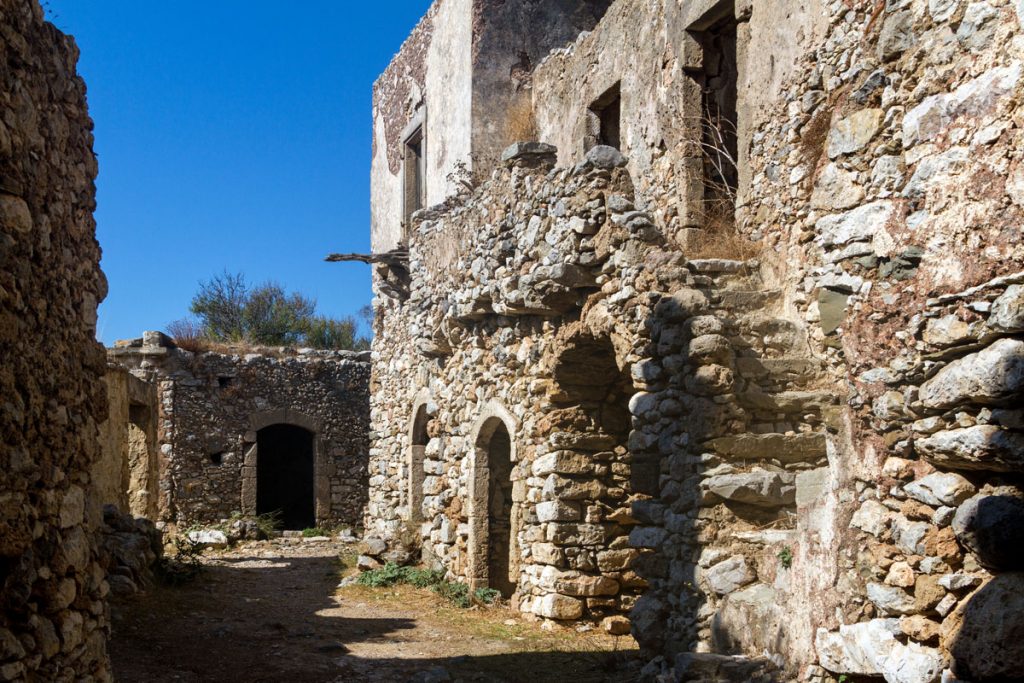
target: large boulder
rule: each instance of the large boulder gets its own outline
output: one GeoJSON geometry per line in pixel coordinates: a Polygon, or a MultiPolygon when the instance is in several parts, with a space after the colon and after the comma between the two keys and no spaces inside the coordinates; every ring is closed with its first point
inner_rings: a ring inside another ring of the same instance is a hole
{"type": "Polygon", "coordinates": [[[871,676],[881,675],[889,683],[933,683],[938,680],[946,663],[940,651],[911,642],[903,645],[896,637],[901,631],[898,619],[875,619],[870,621],[840,626],[838,631],[830,632],[822,628],[817,631],[815,645],[821,666],[832,673],[871,676]]]}
{"type": "Polygon", "coordinates": [[[1024,574],[1012,573],[997,576],[983,586],[957,608],[943,625],[943,644],[954,659],[953,668],[958,678],[978,683],[993,681],[1024,681],[1024,574]]]}
{"type": "Polygon", "coordinates": [[[958,541],[966,548],[975,554],[981,564],[993,570],[1010,571],[1024,570],[1024,500],[1015,489],[1004,488],[996,490],[995,494],[980,494],[971,498],[959,507],[953,519],[952,526],[958,541]]]}
{"type": "Polygon", "coordinates": [[[939,467],[966,470],[982,470],[1002,472],[1019,472],[1024,466],[1024,434],[991,425],[977,425],[972,427],[943,431],[915,441],[915,448],[923,457],[939,467]]]}
{"type": "Polygon", "coordinates": [[[1024,341],[1013,339],[1000,339],[981,351],[964,357],[951,363],[922,385],[920,391],[920,399],[925,408],[944,409],[966,404],[998,405],[1014,399],[1024,390],[1024,341]]]}

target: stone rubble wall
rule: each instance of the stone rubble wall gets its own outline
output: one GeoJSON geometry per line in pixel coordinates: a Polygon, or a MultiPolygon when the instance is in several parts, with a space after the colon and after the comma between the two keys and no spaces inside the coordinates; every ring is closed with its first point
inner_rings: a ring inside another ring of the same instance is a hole
{"type": "MultiPolygon", "coordinates": [[[[657,188],[672,188],[671,164],[629,179],[614,151],[597,147],[576,167],[553,169],[554,148],[521,144],[507,153],[508,164],[474,192],[418,215],[410,241],[410,295],[377,297],[368,528],[391,542],[419,538],[426,558],[471,583],[480,577],[474,547],[474,468],[480,428],[496,415],[509,426],[515,449],[513,484],[518,608],[548,619],[594,618],[630,610],[632,632],[651,659],[644,676],[669,680],[705,678],[833,681],[844,675],[929,683],[945,675],[973,681],[1020,679],[1021,522],[1024,427],[1020,407],[1024,253],[1021,244],[1021,11],[1016,2],[954,0],[825,3],[824,32],[798,59],[776,102],[759,102],[749,138],[750,189],[738,211],[741,230],[764,248],[757,262],[687,259],[657,188]],[[412,420],[420,404],[428,412],[422,511],[409,510],[412,420]],[[629,435],[622,440],[593,391],[610,399],[629,394],[629,435]],[[615,370],[595,359],[593,372],[609,382],[581,381],[577,357],[600,359],[610,345],[615,370]],[[660,475],[652,495],[641,474],[653,463],[660,475]],[[611,389],[619,372],[629,377],[630,387],[611,389]]],[[[755,1],[749,22],[784,20],[755,1]]]]}
{"type": "Polygon", "coordinates": [[[1019,621],[991,608],[998,602],[1013,605],[1022,583],[1020,554],[995,552],[993,543],[1013,546],[1023,504],[1020,361],[1024,249],[1021,242],[1021,128],[1022,10],[1018,3],[950,0],[891,0],[883,4],[831,2],[829,33],[815,51],[806,55],[781,107],[754,133],[751,150],[753,193],[742,213],[751,235],[774,253],[765,259],[769,281],[783,292],[786,312],[807,325],[814,354],[824,361],[826,376],[844,381],[844,408],[830,429],[828,487],[812,505],[831,510],[831,525],[800,545],[831,543],[838,552],[807,559],[844,595],[839,610],[822,618],[814,635],[818,663],[832,673],[881,675],[888,680],[931,681],[949,664],[964,681],[1007,680],[1023,677],[1019,621]]]}
{"type": "Polygon", "coordinates": [[[258,429],[271,424],[294,424],[316,432],[316,521],[325,526],[362,523],[367,485],[369,367],[360,354],[348,351],[268,350],[232,354],[209,352],[195,353],[176,348],[160,333],[147,333],[142,339],[108,350],[110,360],[155,386],[158,399],[156,444],[159,454],[156,476],[159,481],[158,519],[181,526],[218,522],[239,513],[254,514],[256,465],[254,453],[258,429]]]}
{"type": "Polygon", "coordinates": [[[76,74],[78,51],[73,41],[44,20],[42,8],[33,0],[1,0],[0,5],[0,359],[0,432],[3,444],[0,454],[0,679],[7,681],[109,681],[110,672],[106,649],[108,622],[106,573],[97,560],[96,528],[101,523],[99,501],[92,495],[90,469],[99,456],[97,424],[105,418],[104,352],[95,338],[96,306],[106,293],[93,217],[97,167],[83,81],[76,74]]]}

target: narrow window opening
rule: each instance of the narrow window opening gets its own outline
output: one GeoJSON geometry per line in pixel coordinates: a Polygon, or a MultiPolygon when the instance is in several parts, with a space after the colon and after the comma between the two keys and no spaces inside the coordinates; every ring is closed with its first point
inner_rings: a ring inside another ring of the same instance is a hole
{"type": "Polygon", "coordinates": [[[221,465],[223,462],[224,451],[209,453],[209,457],[211,464],[216,465],[221,465]]]}
{"type": "Polygon", "coordinates": [[[588,150],[597,145],[606,145],[621,150],[621,92],[620,83],[616,83],[589,106],[588,113],[587,138],[585,146],[588,150]]]}
{"type": "Polygon", "coordinates": [[[413,213],[425,206],[426,200],[424,153],[424,138],[422,125],[420,126],[405,140],[403,164],[404,174],[404,220],[407,231],[410,224],[413,213]]]}
{"type": "Polygon", "coordinates": [[[424,464],[426,448],[429,442],[428,428],[429,420],[427,407],[424,403],[418,409],[414,421],[411,438],[411,449],[409,467],[409,517],[412,522],[423,522],[423,515],[425,468],[424,464]]]}
{"type": "Polygon", "coordinates": [[[488,488],[487,514],[488,518],[488,569],[489,587],[496,589],[507,599],[516,591],[516,583],[510,575],[511,561],[512,519],[511,442],[510,435],[504,423],[499,423],[487,446],[488,488]]]}
{"type": "Polygon", "coordinates": [[[222,376],[218,378],[218,385],[220,389],[225,389],[233,384],[234,378],[230,376],[222,376]]]}
{"type": "Polygon", "coordinates": [[[728,3],[729,10],[724,17],[699,34],[703,50],[703,80],[701,110],[701,143],[704,165],[704,190],[705,212],[710,220],[719,220],[733,224],[739,180],[738,157],[738,99],[737,22],[731,9],[733,3],[728,3]]]}

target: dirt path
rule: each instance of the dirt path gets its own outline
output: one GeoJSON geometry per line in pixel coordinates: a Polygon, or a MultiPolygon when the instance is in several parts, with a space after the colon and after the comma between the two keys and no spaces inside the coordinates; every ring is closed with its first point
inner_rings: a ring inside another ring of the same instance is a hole
{"type": "Polygon", "coordinates": [[[206,569],[196,582],[180,587],[157,586],[133,602],[115,607],[111,653],[117,680],[126,683],[218,681],[326,683],[356,681],[386,682],[495,681],[539,683],[546,680],[564,683],[634,680],[635,672],[629,652],[636,647],[630,638],[615,639],[595,632],[580,633],[567,629],[546,631],[504,608],[461,609],[448,605],[430,591],[403,586],[373,589],[360,586],[336,587],[344,567],[338,556],[351,551],[335,543],[295,541],[252,542],[206,560],[206,569]]]}

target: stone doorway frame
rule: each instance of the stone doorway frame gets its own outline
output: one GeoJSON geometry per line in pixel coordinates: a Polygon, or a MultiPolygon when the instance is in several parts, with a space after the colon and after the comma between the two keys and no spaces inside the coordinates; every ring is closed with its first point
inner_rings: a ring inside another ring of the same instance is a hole
{"type": "MultiPolygon", "coordinates": [[[[471,446],[469,469],[468,511],[469,525],[467,582],[471,590],[489,587],[489,533],[488,502],[490,482],[488,462],[488,448],[492,437],[499,425],[505,426],[510,438],[510,461],[512,465],[513,485],[515,489],[515,477],[519,456],[517,444],[520,423],[502,404],[492,400],[485,404],[471,431],[471,446]]],[[[509,563],[510,575],[520,569],[518,534],[521,524],[521,506],[513,495],[509,549],[510,557],[509,563]]]]}
{"type": "Polygon", "coordinates": [[[240,498],[242,515],[254,517],[257,513],[257,476],[258,450],[257,437],[259,430],[269,426],[283,424],[302,428],[313,434],[313,442],[314,516],[317,523],[331,518],[330,473],[325,457],[326,449],[322,441],[322,426],[318,420],[290,407],[266,411],[257,411],[249,416],[249,429],[243,437],[243,446],[244,454],[241,472],[241,489],[240,498]]]}
{"type": "Polygon", "coordinates": [[[423,486],[426,474],[424,468],[425,452],[430,439],[426,432],[427,425],[437,413],[437,409],[428,391],[424,390],[418,393],[414,400],[407,433],[408,439],[408,446],[406,490],[407,518],[411,523],[421,523],[424,518],[422,507],[424,496],[423,486]]]}

